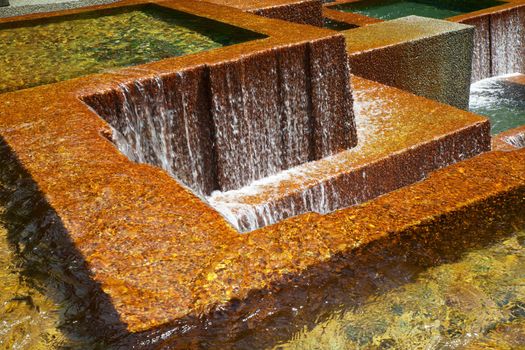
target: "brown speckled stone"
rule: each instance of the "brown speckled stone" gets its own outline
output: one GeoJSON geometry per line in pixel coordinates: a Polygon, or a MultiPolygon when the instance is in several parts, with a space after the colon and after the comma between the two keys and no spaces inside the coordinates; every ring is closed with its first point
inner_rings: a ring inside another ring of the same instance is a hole
{"type": "Polygon", "coordinates": [[[271,18],[280,19],[297,23],[317,26],[321,27],[323,23],[322,8],[322,4],[321,0],[199,0],[240,9],[244,11],[271,18]]]}
{"type": "MultiPolygon", "coordinates": [[[[473,12],[451,17],[446,20],[475,26],[474,43],[474,51],[472,61],[472,82],[498,75],[519,72],[525,70],[525,41],[519,38],[524,36],[525,28],[525,0],[508,0],[503,4],[473,12]]],[[[383,22],[383,20],[369,17],[360,14],[338,11],[330,8],[335,5],[361,1],[359,0],[335,0],[337,1],[324,4],[323,13],[325,17],[359,26],[366,26],[371,24],[383,22]]]]}
{"type": "MultiPolygon", "coordinates": [[[[91,112],[76,97],[92,77],[1,95],[0,110],[4,111],[0,133],[30,174],[60,218],[76,248],[84,256],[91,274],[111,300],[122,321],[130,332],[146,331],[175,321],[207,314],[217,306],[235,298],[243,301],[253,291],[267,288],[288,276],[296,274],[340,254],[351,254],[352,248],[374,241],[390,233],[410,229],[415,231],[421,222],[431,222],[442,214],[470,210],[475,204],[503,194],[511,194],[525,186],[525,151],[503,153],[491,152],[458,164],[432,175],[428,180],[387,195],[369,203],[323,216],[312,214],[303,215],[242,236],[229,226],[223,218],[158,168],[132,163],[98,132],[106,128],[105,123],[91,112]]],[[[523,207],[523,196],[513,200],[517,208],[523,207]]],[[[96,79],[113,79],[109,74],[96,79]]],[[[498,207],[489,208],[498,214],[498,207]]]]}
{"type": "Polygon", "coordinates": [[[263,183],[248,189],[217,194],[213,197],[213,205],[231,208],[230,212],[238,218],[239,227],[244,231],[254,229],[250,221],[252,213],[261,213],[258,218],[259,226],[267,225],[270,220],[282,219],[319,208],[329,211],[358,204],[423,179],[432,171],[490,150],[490,127],[487,119],[461,110],[353,75],[352,80],[356,110],[359,143],[356,147],[327,158],[297,166],[288,175],[265,179],[263,183]]]}

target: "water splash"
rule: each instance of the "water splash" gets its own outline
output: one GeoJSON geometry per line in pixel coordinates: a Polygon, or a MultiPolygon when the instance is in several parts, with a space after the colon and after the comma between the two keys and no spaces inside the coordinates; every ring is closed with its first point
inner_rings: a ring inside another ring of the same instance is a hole
{"type": "Polygon", "coordinates": [[[341,36],[271,50],[244,57],[238,60],[199,66],[160,76],[158,72],[152,72],[154,76],[120,84],[115,88],[108,89],[82,98],[94,111],[112,126],[112,139],[120,150],[133,161],[160,167],[202,197],[218,190],[225,191],[238,189],[252,182],[298,165],[351,148],[356,142],[355,129],[344,40],[341,36]]]}

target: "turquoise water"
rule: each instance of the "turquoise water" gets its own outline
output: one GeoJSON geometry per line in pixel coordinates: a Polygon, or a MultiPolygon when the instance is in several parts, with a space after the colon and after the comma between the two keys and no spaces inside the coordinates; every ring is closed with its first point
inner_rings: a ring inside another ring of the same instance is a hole
{"type": "Polygon", "coordinates": [[[495,1],[429,1],[407,0],[365,0],[352,3],[337,5],[331,8],[345,12],[351,12],[385,20],[394,19],[411,15],[440,19],[456,16],[465,13],[476,11],[485,8],[502,4],[505,2],[495,1]]]}
{"type": "Polygon", "coordinates": [[[507,130],[525,125],[525,85],[518,84],[499,77],[481,80],[471,86],[471,92],[469,110],[475,113],[488,117],[491,122],[491,131],[493,135],[507,130]]]}

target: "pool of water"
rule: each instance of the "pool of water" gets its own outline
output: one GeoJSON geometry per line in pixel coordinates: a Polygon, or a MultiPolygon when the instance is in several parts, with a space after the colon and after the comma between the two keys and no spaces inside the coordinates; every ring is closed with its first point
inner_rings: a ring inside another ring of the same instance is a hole
{"type": "Polygon", "coordinates": [[[333,6],[331,8],[345,12],[351,12],[385,20],[394,19],[411,15],[440,19],[456,16],[462,14],[471,12],[498,5],[504,4],[504,2],[491,0],[479,1],[466,0],[452,1],[441,1],[437,0],[433,1],[417,0],[366,0],[333,6]]]}
{"type": "Polygon", "coordinates": [[[493,135],[514,128],[525,125],[525,85],[511,81],[512,75],[485,79],[472,84],[469,107],[470,111],[488,117],[491,122],[491,131],[493,135]]]}
{"type": "MultiPolygon", "coordinates": [[[[516,345],[524,345],[525,325],[525,231],[521,231],[497,240],[481,248],[464,252],[459,260],[424,269],[414,278],[407,278],[401,270],[380,279],[382,285],[397,285],[385,292],[368,295],[361,302],[345,307],[320,321],[312,328],[306,328],[296,333],[288,340],[269,345],[265,348],[286,349],[459,349],[477,344],[516,345]]],[[[83,335],[75,330],[80,320],[86,317],[86,311],[66,296],[67,292],[57,291],[56,275],[28,270],[27,265],[19,253],[23,248],[19,239],[13,239],[9,222],[0,221],[0,348],[13,349],[88,349],[107,348],[111,345],[103,336],[83,335]]],[[[240,348],[251,343],[250,339],[239,338],[229,345],[240,348]]]]}
{"type": "Polygon", "coordinates": [[[52,83],[116,68],[141,64],[171,57],[185,55],[262,38],[263,35],[219,22],[153,5],[144,5],[108,10],[93,11],[74,15],[4,24],[0,26],[0,93],[52,83]]]}

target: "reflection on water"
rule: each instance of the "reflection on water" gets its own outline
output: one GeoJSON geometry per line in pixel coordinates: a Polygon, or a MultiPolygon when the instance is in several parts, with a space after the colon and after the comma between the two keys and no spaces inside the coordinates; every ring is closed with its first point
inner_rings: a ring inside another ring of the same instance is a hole
{"type": "Polygon", "coordinates": [[[0,25],[0,93],[56,82],[119,67],[130,66],[172,57],[199,52],[263,37],[262,35],[218,22],[151,5],[138,7],[129,7],[116,10],[95,11],[82,14],[61,17],[57,20],[39,20],[0,25]]]}
{"type": "Polygon", "coordinates": [[[313,330],[306,330],[295,335],[293,340],[278,347],[285,349],[456,349],[469,345],[472,349],[472,342],[500,342],[502,346],[507,342],[511,344],[518,342],[513,336],[519,336],[525,317],[525,232],[522,231],[489,247],[469,252],[459,261],[431,268],[418,276],[417,280],[383,294],[369,297],[365,303],[351,310],[338,313],[328,320],[319,324],[313,330]]]}

